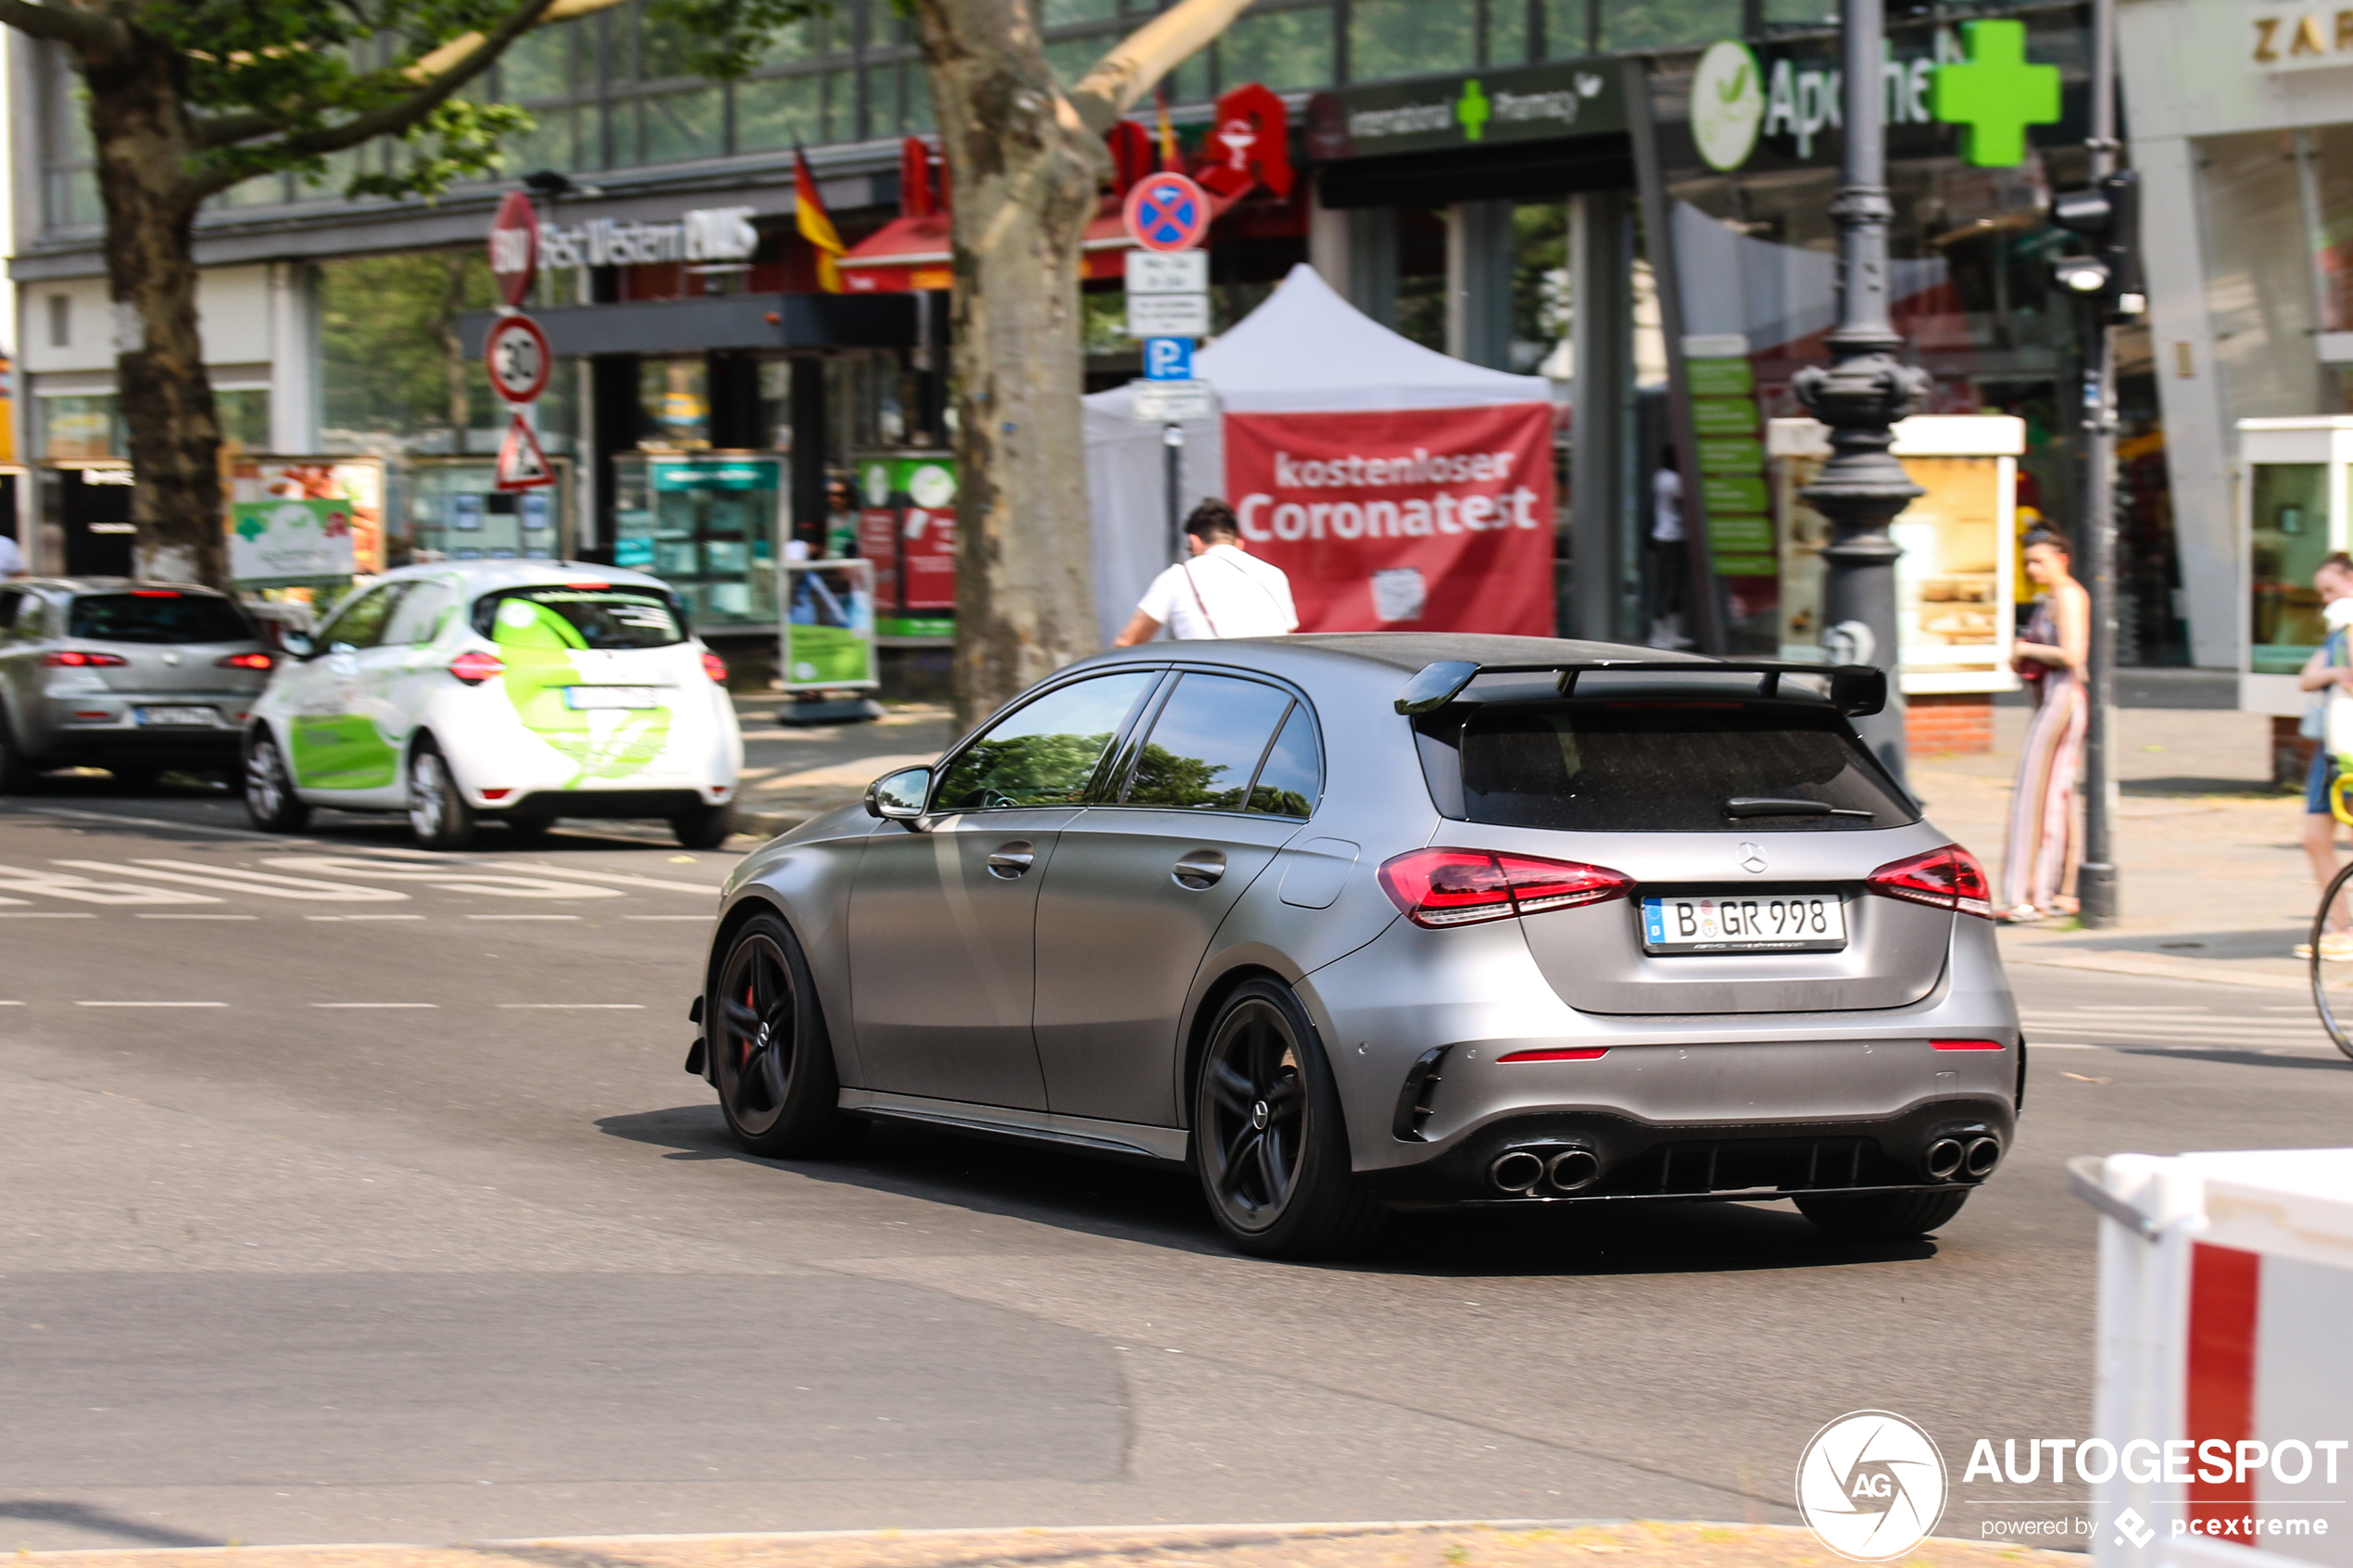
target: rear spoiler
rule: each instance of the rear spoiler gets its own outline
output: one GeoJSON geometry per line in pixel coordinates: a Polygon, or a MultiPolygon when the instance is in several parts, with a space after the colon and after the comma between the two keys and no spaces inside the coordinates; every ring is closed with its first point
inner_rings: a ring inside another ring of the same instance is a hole
{"type": "Polygon", "coordinates": [[[1760,677],[1757,696],[1768,698],[1778,696],[1780,679],[1788,674],[1827,679],[1830,704],[1846,717],[1867,716],[1883,711],[1887,701],[1887,678],[1884,671],[1868,666],[1811,664],[1782,660],[1643,659],[1606,659],[1540,664],[1483,664],[1460,659],[1428,663],[1409,681],[1395,701],[1396,712],[1410,716],[1434,711],[1455,700],[1478,675],[1497,673],[1555,673],[1560,695],[1572,696],[1580,675],[1589,672],[1635,673],[1663,677],[1752,674],[1760,677]]]}

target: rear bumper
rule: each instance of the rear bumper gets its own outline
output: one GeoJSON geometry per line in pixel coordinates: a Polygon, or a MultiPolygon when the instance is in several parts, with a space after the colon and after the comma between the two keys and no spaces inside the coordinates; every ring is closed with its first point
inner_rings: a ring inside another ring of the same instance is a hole
{"type": "Polygon", "coordinates": [[[718,803],[711,798],[712,792],[692,788],[598,789],[534,791],[510,803],[503,801],[484,809],[484,815],[529,818],[539,817],[583,819],[665,819],[689,809],[718,803]]]}
{"type": "Polygon", "coordinates": [[[2007,1099],[1957,1096],[1924,1100],[1890,1116],[1736,1123],[1656,1123],[1613,1109],[1572,1107],[1502,1115],[1453,1139],[1426,1162],[1369,1173],[1367,1188],[1396,1208],[1447,1207],[1469,1204],[1701,1198],[1724,1200],[1785,1198],[1799,1193],[1972,1186],[1983,1178],[1957,1170],[1940,1179],[1932,1173],[1930,1150],[1947,1138],[1958,1145],[1964,1159],[1976,1140],[1990,1138],[2005,1155],[2014,1138],[2014,1116],[2007,1099]],[[1546,1173],[1522,1186],[1527,1169],[1499,1174],[1497,1162],[1516,1150],[1532,1154],[1546,1173]],[[1563,1181],[1552,1176],[1557,1156],[1581,1150],[1591,1161],[1571,1160],[1563,1181]]]}

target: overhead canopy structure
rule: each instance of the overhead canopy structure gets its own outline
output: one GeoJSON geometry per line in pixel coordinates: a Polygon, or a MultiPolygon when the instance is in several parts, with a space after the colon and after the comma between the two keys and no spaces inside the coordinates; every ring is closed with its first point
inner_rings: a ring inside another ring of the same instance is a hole
{"type": "MultiPolygon", "coordinates": [[[[1195,375],[1211,383],[1222,414],[1378,414],[1543,404],[1551,397],[1547,380],[1493,370],[1430,350],[1378,323],[1341,297],[1309,265],[1300,264],[1256,310],[1194,358],[1195,375]]],[[[1123,386],[1086,397],[1086,442],[1099,606],[1106,640],[1126,621],[1151,579],[1170,561],[1165,511],[1164,426],[1132,420],[1133,392],[1123,386]]],[[[1227,490],[1223,417],[1183,426],[1180,509],[1227,490]]],[[[1551,517],[1542,519],[1546,558],[1550,555],[1551,517]]],[[[1549,503],[1549,470],[1541,486],[1549,503]]]]}

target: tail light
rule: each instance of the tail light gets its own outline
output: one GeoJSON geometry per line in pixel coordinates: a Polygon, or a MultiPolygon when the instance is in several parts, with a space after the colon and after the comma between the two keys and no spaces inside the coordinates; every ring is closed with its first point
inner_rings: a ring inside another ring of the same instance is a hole
{"type": "Polygon", "coordinates": [[[728,670],[724,661],[715,653],[705,650],[700,655],[701,665],[707,676],[715,683],[724,684],[727,679],[728,670]]]}
{"type": "Polygon", "coordinates": [[[2002,1041],[1986,1039],[1931,1039],[1931,1048],[1940,1051],[2000,1051],[2006,1048],[2002,1041]]]}
{"type": "Polygon", "coordinates": [[[130,661],[124,657],[107,653],[67,649],[48,652],[41,655],[40,663],[47,667],[69,668],[126,667],[130,661]]]}
{"type": "Polygon", "coordinates": [[[272,668],[274,660],[271,654],[260,652],[247,652],[225,656],[214,662],[220,668],[257,671],[267,671],[272,668]]]}
{"type": "Polygon", "coordinates": [[[451,674],[466,685],[475,686],[503,674],[503,664],[496,656],[480,650],[470,650],[456,657],[448,667],[451,674]]]}
{"type": "Polygon", "coordinates": [[[1632,878],[1617,871],[1588,864],[1493,852],[1428,847],[1392,858],[1381,865],[1378,879],[1393,903],[1416,923],[1431,928],[1449,927],[1591,904],[1625,897],[1636,885],[1632,878]]]}
{"type": "Polygon", "coordinates": [[[1511,1052],[1497,1058],[1498,1063],[1509,1063],[1600,1060],[1608,1054],[1608,1047],[1551,1047],[1511,1052]]]}
{"type": "Polygon", "coordinates": [[[1980,863],[1967,849],[1954,844],[1882,866],[1865,880],[1869,892],[1991,920],[1993,914],[1989,883],[1980,863]]]}

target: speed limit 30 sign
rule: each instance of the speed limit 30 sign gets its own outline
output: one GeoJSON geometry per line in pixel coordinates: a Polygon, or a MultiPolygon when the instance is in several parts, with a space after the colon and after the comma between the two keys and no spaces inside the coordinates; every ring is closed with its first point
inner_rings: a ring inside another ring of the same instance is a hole
{"type": "Polygon", "coordinates": [[[501,398],[517,405],[531,404],[542,395],[553,368],[549,343],[543,330],[527,316],[512,314],[500,317],[492,323],[484,343],[484,358],[491,387],[501,398]]]}

